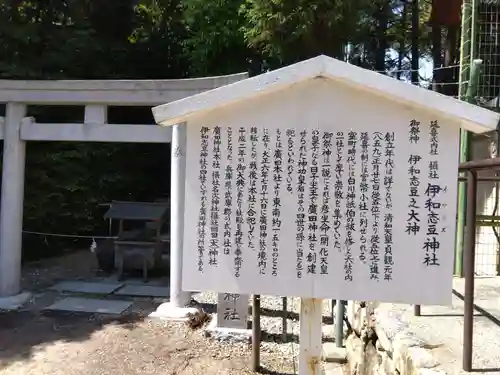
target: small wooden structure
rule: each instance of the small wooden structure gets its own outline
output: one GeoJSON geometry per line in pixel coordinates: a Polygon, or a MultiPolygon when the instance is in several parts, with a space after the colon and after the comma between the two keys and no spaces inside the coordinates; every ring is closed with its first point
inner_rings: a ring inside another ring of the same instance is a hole
{"type": "Polygon", "coordinates": [[[148,281],[148,270],[154,268],[159,265],[164,248],[169,241],[169,236],[162,233],[169,210],[169,203],[163,202],[133,202],[113,201],[104,216],[105,219],[114,220],[119,220],[119,229],[117,237],[114,241],[114,258],[115,266],[118,270],[118,279],[123,277],[124,269],[142,269],[144,281],[148,281]],[[144,226],[132,229],[125,229],[125,222],[128,221],[138,222],[143,221],[147,223],[144,226]]]}

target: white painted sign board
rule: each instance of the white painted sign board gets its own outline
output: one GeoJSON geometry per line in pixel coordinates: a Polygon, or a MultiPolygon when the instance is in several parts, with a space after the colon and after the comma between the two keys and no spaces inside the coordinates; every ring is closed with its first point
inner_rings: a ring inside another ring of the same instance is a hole
{"type": "Polygon", "coordinates": [[[426,304],[449,304],[451,300],[457,188],[459,131],[461,125],[472,131],[485,131],[495,126],[498,114],[366,71],[324,56],[316,58],[153,110],[156,120],[164,125],[187,120],[186,187],[182,290],[210,290],[222,292],[426,304]]]}
{"type": "Polygon", "coordinates": [[[204,290],[354,300],[371,300],[431,304],[450,301],[455,227],[459,129],[451,124],[401,107],[392,102],[342,87],[325,80],[314,80],[284,92],[244,103],[241,107],[228,108],[189,125],[187,129],[187,170],[183,276],[183,290],[204,290]]]}

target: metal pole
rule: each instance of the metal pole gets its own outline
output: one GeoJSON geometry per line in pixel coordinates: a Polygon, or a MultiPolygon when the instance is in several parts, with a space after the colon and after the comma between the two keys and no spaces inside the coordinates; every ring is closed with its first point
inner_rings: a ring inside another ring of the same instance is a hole
{"type": "Polygon", "coordinates": [[[464,261],[465,284],[464,297],[464,320],[463,343],[463,370],[468,372],[472,371],[473,331],[474,288],[475,252],[476,228],[475,229],[476,208],[477,172],[468,170],[466,211],[464,261]]]}
{"type": "MultiPolygon", "coordinates": [[[[458,96],[460,100],[464,100],[466,96],[467,83],[470,79],[470,68],[472,60],[471,50],[471,46],[474,42],[472,38],[472,0],[464,0],[462,5],[460,53],[460,67],[458,91],[458,96]]],[[[457,224],[455,246],[455,268],[454,273],[459,276],[463,276],[463,259],[464,231],[466,188],[462,184],[458,186],[458,199],[457,224]]],[[[468,145],[469,135],[466,130],[460,130],[460,144],[459,159],[461,163],[469,160],[469,152],[468,145]]]]}
{"type": "Polygon", "coordinates": [[[421,305],[414,305],[414,316],[418,316],[417,317],[421,316],[421,305]]]}
{"type": "Polygon", "coordinates": [[[186,123],[174,125],[172,128],[171,159],[171,222],[170,220],[171,230],[170,281],[170,304],[172,308],[181,308],[188,305],[191,299],[191,293],[183,291],[181,286],[182,278],[184,215],[186,152],[186,139],[187,135],[186,123]]]}
{"type": "Polygon", "coordinates": [[[334,311],[336,303],[336,301],[337,300],[333,299],[331,301],[331,318],[332,324],[335,324],[335,315],[334,311]]]}
{"type": "MultiPolygon", "coordinates": [[[[459,276],[463,276],[464,271],[463,258],[464,234],[465,198],[465,186],[459,185],[457,230],[456,245],[456,274],[459,276]]],[[[470,69],[469,83],[464,98],[468,103],[474,103],[475,99],[482,66],[482,60],[475,59],[471,62],[470,69]]],[[[470,144],[472,137],[467,131],[461,129],[460,148],[460,163],[469,162],[471,149],[470,144]]]]}
{"type": "Polygon", "coordinates": [[[343,325],[344,321],[345,309],[344,301],[340,300],[337,300],[336,305],[335,329],[335,342],[337,347],[343,347],[343,325]]]}
{"type": "Polygon", "coordinates": [[[500,168],[500,157],[494,157],[496,158],[492,158],[480,160],[470,161],[463,163],[460,164],[459,167],[460,170],[465,170],[472,169],[477,171],[478,170],[492,169],[493,168],[498,169],[499,166],[500,168]]]}
{"type": "MultiPolygon", "coordinates": [[[[479,176],[477,178],[478,183],[479,182],[500,182],[500,176],[483,177],[479,176]]],[[[466,182],[467,180],[467,178],[465,178],[459,177],[459,182],[466,182]]],[[[499,164],[500,166],[500,161],[499,164]]],[[[499,148],[500,150],[500,147],[499,148]]]]}
{"type": "Polygon", "coordinates": [[[260,344],[261,340],[260,317],[260,295],[253,295],[252,312],[252,371],[259,372],[260,368],[260,344]]]}
{"type": "Polygon", "coordinates": [[[287,310],[287,297],[282,297],[283,310],[282,313],[283,313],[282,320],[282,338],[284,344],[287,340],[287,319],[288,315],[287,310]]]}

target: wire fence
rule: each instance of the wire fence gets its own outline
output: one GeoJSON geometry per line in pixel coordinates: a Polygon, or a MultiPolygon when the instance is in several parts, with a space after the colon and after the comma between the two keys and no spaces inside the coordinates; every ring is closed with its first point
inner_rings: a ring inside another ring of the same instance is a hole
{"type": "Polygon", "coordinates": [[[489,107],[499,107],[498,98],[500,87],[500,8],[497,3],[480,1],[476,22],[477,26],[477,35],[474,42],[477,42],[477,56],[484,61],[478,89],[482,104],[489,107]]]}
{"type": "MultiPolygon", "coordinates": [[[[500,9],[499,1],[471,0],[464,0],[464,6],[472,6],[477,4],[473,17],[470,23],[470,27],[461,31],[469,36],[470,49],[465,49],[471,52],[471,57],[482,59],[482,71],[479,78],[476,101],[477,104],[497,111],[500,107],[499,99],[500,87],[500,9]]],[[[499,241],[500,225],[497,219],[500,211],[498,182],[483,182],[478,185],[478,214],[476,238],[476,259],[475,272],[477,276],[497,276],[499,272],[499,241]]],[[[493,134],[489,140],[476,139],[477,144],[473,147],[477,155],[471,155],[477,159],[498,156],[498,134],[493,134]]],[[[470,55],[467,61],[471,60],[470,55]]]]}
{"type": "Polygon", "coordinates": [[[476,242],[475,249],[476,253],[475,272],[476,276],[498,276],[499,234],[500,230],[498,218],[500,209],[498,199],[498,182],[478,182],[477,187],[478,196],[477,201],[478,214],[476,222],[476,242]]]}

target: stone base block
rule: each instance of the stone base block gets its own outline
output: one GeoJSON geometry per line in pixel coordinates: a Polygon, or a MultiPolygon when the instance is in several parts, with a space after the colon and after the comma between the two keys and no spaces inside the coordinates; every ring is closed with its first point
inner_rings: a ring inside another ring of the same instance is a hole
{"type": "Polygon", "coordinates": [[[347,349],[343,347],[337,347],[335,343],[323,343],[323,347],[324,359],[325,362],[344,363],[348,362],[347,361],[347,349]]]}
{"type": "Polygon", "coordinates": [[[168,303],[163,303],[153,312],[148,316],[151,318],[158,318],[166,320],[175,321],[186,321],[188,317],[188,314],[195,314],[198,310],[197,308],[189,307],[181,307],[172,305],[169,301],[168,303]]]}
{"type": "Polygon", "coordinates": [[[336,363],[326,363],[324,364],[323,365],[323,375],[344,375],[343,366],[343,365],[336,363]]]}
{"type": "Polygon", "coordinates": [[[205,330],[206,335],[220,341],[229,342],[240,342],[251,343],[252,337],[252,330],[248,329],[226,328],[217,326],[217,321],[216,317],[213,317],[210,323],[205,330]]]}

